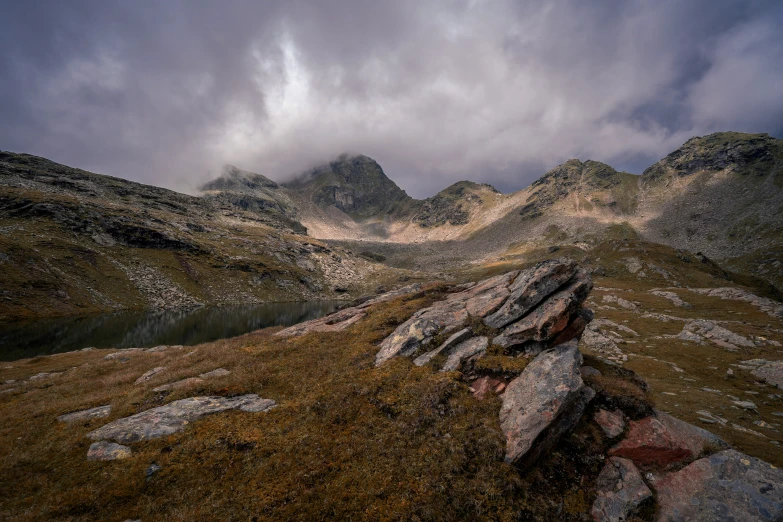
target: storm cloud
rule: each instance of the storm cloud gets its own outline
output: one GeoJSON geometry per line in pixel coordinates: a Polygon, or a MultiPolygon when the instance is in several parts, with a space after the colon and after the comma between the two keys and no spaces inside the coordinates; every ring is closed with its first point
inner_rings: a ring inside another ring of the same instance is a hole
{"type": "Polygon", "coordinates": [[[570,158],[595,159],[637,173],[693,136],[723,130],[783,134],[783,5],[779,1],[713,0],[503,2],[499,1],[266,1],[45,1],[5,2],[0,23],[0,149],[32,153],[84,169],[191,192],[228,162],[281,181],[343,152],[367,154],[380,162],[387,174],[411,195],[423,198],[460,179],[488,182],[505,191],[521,189],[550,168],[570,158]]]}

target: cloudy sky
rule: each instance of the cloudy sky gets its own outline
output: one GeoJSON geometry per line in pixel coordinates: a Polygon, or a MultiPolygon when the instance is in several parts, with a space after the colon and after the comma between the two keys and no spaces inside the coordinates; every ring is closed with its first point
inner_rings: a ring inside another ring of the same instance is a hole
{"type": "Polygon", "coordinates": [[[726,130],[783,134],[783,2],[746,0],[488,1],[301,1],[99,0],[3,1],[0,28],[0,149],[32,153],[85,169],[191,192],[228,162],[280,181],[346,151],[375,157],[390,177],[415,197],[425,197],[460,179],[488,182],[505,191],[521,189],[550,168],[570,158],[595,159],[638,173],[692,136],[726,130]]]}

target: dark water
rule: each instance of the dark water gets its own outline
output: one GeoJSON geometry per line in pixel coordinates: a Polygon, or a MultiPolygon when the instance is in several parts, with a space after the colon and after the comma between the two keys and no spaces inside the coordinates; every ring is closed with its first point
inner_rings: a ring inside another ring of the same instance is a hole
{"type": "Polygon", "coordinates": [[[21,322],[0,325],[0,360],[6,361],[81,349],[86,347],[107,348],[150,347],[161,345],[191,345],[239,335],[262,328],[279,325],[286,326],[321,317],[335,311],[342,302],[336,301],[313,301],[305,302],[203,307],[189,310],[172,310],[148,312],[122,312],[84,317],[68,317],[21,322]]]}

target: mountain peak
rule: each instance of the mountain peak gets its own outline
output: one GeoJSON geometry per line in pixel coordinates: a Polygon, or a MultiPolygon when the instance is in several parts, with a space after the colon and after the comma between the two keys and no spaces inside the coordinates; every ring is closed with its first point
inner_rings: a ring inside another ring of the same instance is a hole
{"type": "Polygon", "coordinates": [[[204,184],[200,190],[205,191],[244,192],[252,192],[263,189],[275,189],[279,187],[277,183],[260,174],[241,170],[234,166],[226,164],[223,169],[221,176],[204,184]]]}
{"type": "Polygon", "coordinates": [[[333,206],[354,218],[362,219],[382,215],[391,214],[399,210],[412,199],[390,179],[386,175],[380,165],[369,156],[341,154],[336,160],[315,168],[283,186],[307,193],[312,201],[322,208],[333,206]]]}
{"type": "Polygon", "coordinates": [[[767,134],[749,134],[737,132],[720,132],[701,137],[693,137],[679,148],[644,171],[643,176],[649,179],[655,179],[670,174],[680,176],[685,176],[702,171],[717,171],[729,169],[740,174],[748,174],[752,172],[758,175],[765,175],[772,171],[782,173],[783,169],[780,165],[783,158],[783,141],[772,137],[767,134]]]}

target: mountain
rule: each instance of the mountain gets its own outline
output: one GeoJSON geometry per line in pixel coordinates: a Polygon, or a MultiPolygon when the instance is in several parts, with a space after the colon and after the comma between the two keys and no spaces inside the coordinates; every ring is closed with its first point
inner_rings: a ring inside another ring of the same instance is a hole
{"type": "Polygon", "coordinates": [[[63,166],[36,156],[0,152],[0,251],[3,268],[0,316],[10,317],[94,312],[115,309],[317,298],[336,296],[335,288],[355,296],[401,275],[400,270],[453,274],[502,259],[521,259],[543,249],[575,248],[588,255],[609,242],[631,240],[697,253],[734,273],[763,279],[783,289],[783,142],[767,135],[728,132],[693,138],[639,175],[621,172],[601,162],[572,159],[548,171],[530,187],[505,195],[490,186],[463,180],[424,200],[412,199],[389,178],[378,163],[365,156],[343,156],[281,184],[262,175],[227,166],[220,177],[204,185],[200,198],[63,166]]]}
{"type": "Polygon", "coordinates": [[[381,217],[399,212],[412,200],[406,193],[387,177],[378,163],[368,157],[362,155],[354,156],[342,155],[336,160],[306,173],[285,185],[288,189],[322,208],[334,207],[356,220],[381,217]]]}
{"type": "Polygon", "coordinates": [[[75,169],[30,155],[0,151],[0,318],[10,318],[92,313],[125,309],[189,307],[205,304],[245,303],[357,296],[384,282],[391,273],[362,258],[304,235],[304,227],[290,217],[293,207],[279,194],[263,197],[275,191],[276,183],[229,168],[222,179],[209,185],[211,192],[204,197],[194,197],[159,188],[75,169]]]}
{"type": "Polygon", "coordinates": [[[346,158],[314,170],[300,180],[285,185],[284,196],[296,207],[293,213],[312,236],[351,248],[369,246],[396,266],[425,270],[451,269],[471,263],[542,245],[578,244],[587,249],[600,242],[626,236],[703,254],[741,272],[759,276],[783,288],[783,234],[783,141],[766,135],[725,132],[690,139],[684,145],[644,171],[642,176],[620,171],[598,161],[573,159],[548,171],[529,187],[510,194],[501,194],[491,187],[466,181],[457,183],[426,200],[411,199],[389,179],[375,162],[366,157],[346,158]]]}

